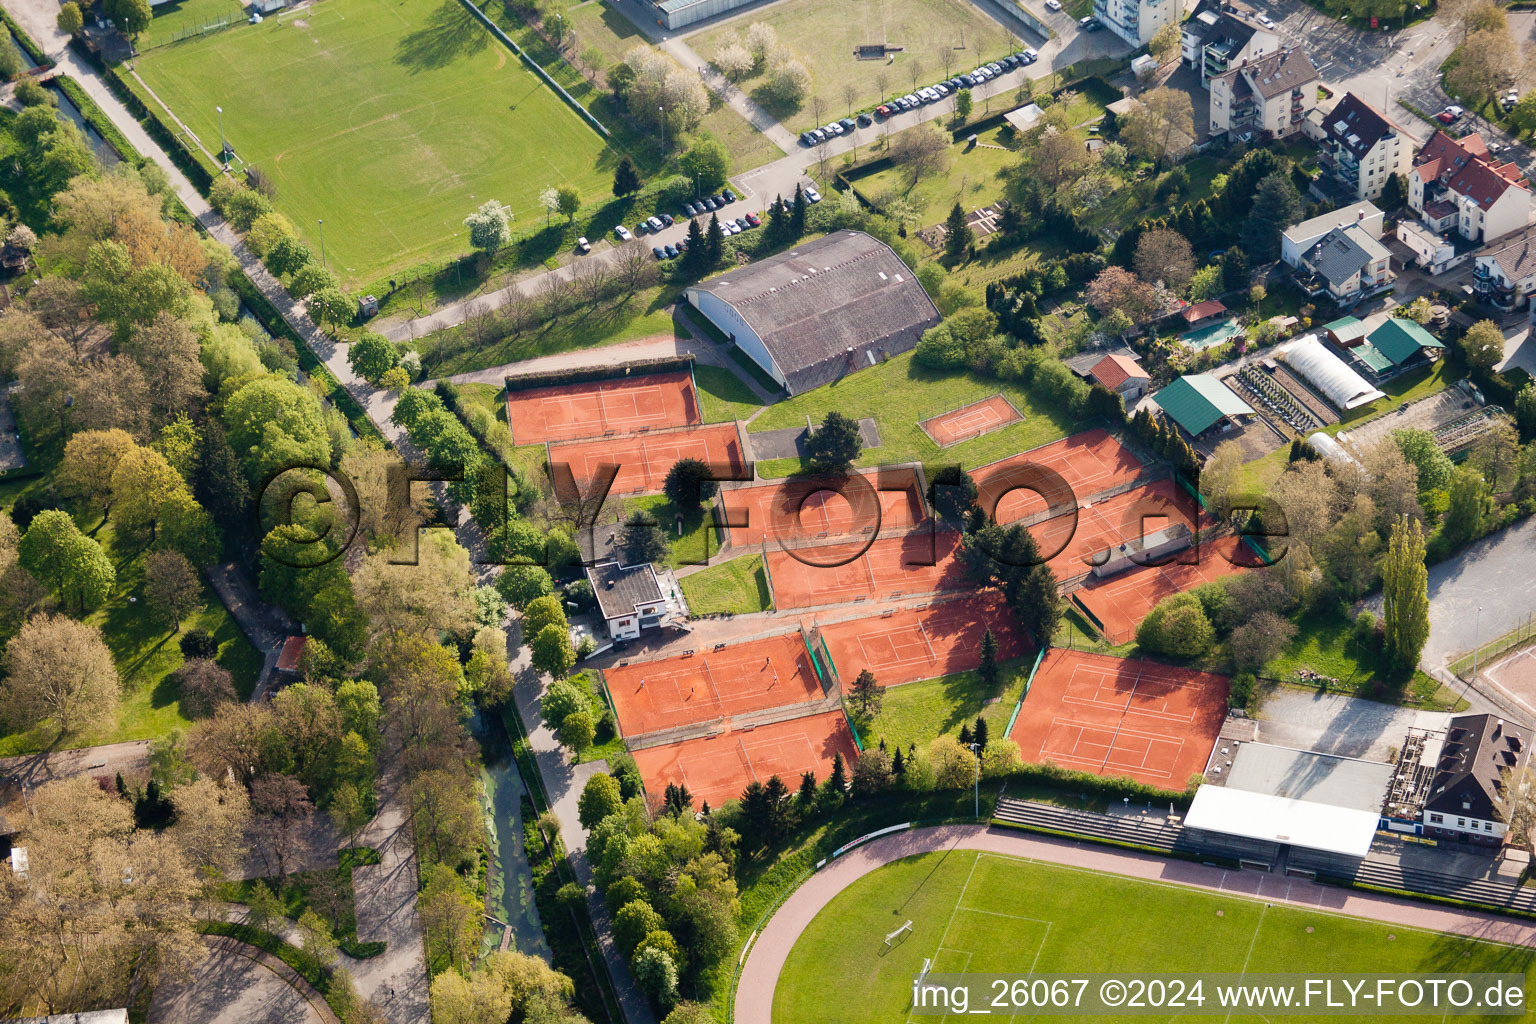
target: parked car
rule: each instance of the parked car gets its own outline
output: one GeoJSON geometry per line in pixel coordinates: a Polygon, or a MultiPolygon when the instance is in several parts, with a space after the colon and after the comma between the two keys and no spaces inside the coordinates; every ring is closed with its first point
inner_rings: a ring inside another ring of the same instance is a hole
{"type": "Polygon", "coordinates": [[[653,255],[656,260],[660,261],[666,258],[664,251],[660,246],[655,246],[652,250],[653,255]]]}
{"type": "Polygon", "coordinates": [[[1080,19],[1079,24],[1084,31],[1091,32],[1096,31],[1103,27],[1101,22],[1095,17],[1090,15],[1080,19]]]}
{"type": "Polygon", "coordinates": [[[584,236],[578,238],[576,245],[576,252],[584,254],[589,253],[591,247],[588,239],[584,236]]]}
{"type": "Polygon", "coordinates": [[[751,227],[758,227],[761,223],[761,219],[757,213],[748,213],[745,218],[751,227]]]}
{"type": "Polygon", "coordinates": [[[807,184],[803,190],[805,196],[809,202],[814,203],[821,201],[821,195],[814,185],[807,184]]]}
{"type": "Polygon", "coordinates": [[[842,119],[839,123],[845,131],[850,132],[854,131],[858,125],[852,117],[842,119]]]}
{"type": "Polygon", "coordinates": [[[874,121],[868,113],[862,113],[857,116],[856,122],[859,127],[870,127],[874,121]]]}
{"type": "Polygon", "coordinates": [[[731,189],[727,188],[722,191],[721,195],[726,203],[732,203],[736,201],[737,196],[731,189]]]}
{"type": "Polygon", "coordinates": [[[649,230],[653,233],[660,231],[665,226],[662,220],[655,216],[651,216],[645,222],[649,230]]]}
{"type": "Polygon", "coordinates": [[[890,106],[886,104],[882,104],[876,108],[875,113],[878,116],[884,118],[889,117],[892,112],[890,106]]]}
{"type": "Polygon", "coordinates": [[[994,76],[1002,74],[1002,66],[996,62],[992,62],[987,65],[988,70],[991,71],[994,76]]]}
{"type": "Polygon", "coordinates": [[[1038,51],[1032,48],[1026,48],[1022,53],[1022,54],[1030,64],[1038,61],[1039,57],[1038,51]]]}
{"type": "Polygon", "coordinates": [[[1515,89],[1510,89],[1500,98],[1500,104],[1503,110],[1508,111],[1512,109],[1519,101],[1519,92],[1515,89]]]}
{"type": "Polygon", "coordinates": [[[674,217],[668,213],[661,213],[660,217],[662,224],[666,227],[671,227],[675,222],[674,217]]]}
{"type": "Polygon", "coordinates": [[[809,133],[811,136],[814,144],[819,144],[826,140],[826,134],[821,128],[811,129],[809,133]]]}
{"type": "Polygon", "coordinates": [[[726,205],[727,201],[725,198],[723,193],[717,193],[712,198],[716,204],[716,208],[722,208],[726,205]]]}
{"type": "Polygon", "coordinates": [[[1046,0],[1044,5],[1048,11],[1054,12],[1060,12],[1063,10],[1063,6],[1060,0],[1046,0]]]}
{"type": "Polygon", "coordinates": [[[615,235],[619,240],[627,242],[633,239],[632,233],[623,225],[618,225],[614,230],[615,235]]]}
{"type": "Polygon", "coordinates": [[[732,219],[726,219],[721,221],[721,226],[722,230],[725,235],[736,235],[740,230],[732,219]]]}
{"type": "Polygon", "coordinates": [[[685,215],[690,218],[696,215],[697,209],[693,201],[684,201],[682,208],[685,215]]]}
{"type": "Polygon", "coordinates": [[[679,250],[669,243],[662,248],[667,259],[676,258],[679,254],[679,250]]]}
{"type": "Polygon", "coordinates": [[[1004,68],[1009,69],[1017,67],[1019,63],[1019,57],[1014,54],[1010,54],[1001,59],[999,62],[1004,68]]]}
{"type": "Polygon", "coordinates": [[[735,223],[739,231],[747,231],[751,226],[744,216],[739,218],[736,218],[735,223]]]}
{"type": "Polygon", "coordinates": [[[1459,119],[1464,113],[1464,109],[1458,105],[1453,104],[1447,106],[1437,115],[1437,119],[1446,124],[1450,124],[1459,119]]]}

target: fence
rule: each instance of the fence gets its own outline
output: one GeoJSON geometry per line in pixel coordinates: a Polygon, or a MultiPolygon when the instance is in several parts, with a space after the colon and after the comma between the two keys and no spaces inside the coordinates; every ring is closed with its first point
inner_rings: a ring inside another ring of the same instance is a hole
{"type": "Polygon", "coordinates": [[[246,20],[245,15],[237,13],[232,15],[181,24],[166,38],[156,38],[147,46],[142,48],[142,52],[179,42],[186,39],[213,33],[246,20]]]}
{"type": "Polygon", "coordinates": [[[1450,663],[1449,669],[1453,674],[1464,681],[1472,681],[1474,665],[1481,672],[1494,658],[1536,640],[1536,615],[1528,615],[1526,619],[1513,630],[1450,663]]]}

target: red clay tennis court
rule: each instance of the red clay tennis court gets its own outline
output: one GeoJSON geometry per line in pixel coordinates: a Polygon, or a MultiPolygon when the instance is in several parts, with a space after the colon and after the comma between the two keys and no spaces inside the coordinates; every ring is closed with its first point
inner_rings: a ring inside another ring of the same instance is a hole
{"type": "MultiPolygon", "coordinates": [[[[877,524],[861,521],[872,517],[855,514],[854,504],[834,490],[819,490],[804,497],[805,490],[779,483],[723,490],[720,496],[730,522],[744,515],[746,526],[730,528],[730,538],[733,545],[759,544],[768,539],[790,544],[797,539],[861,539],[877,524]]],[[[882,507],[877,531],[883,536],[895,530],[903,534],[926,519],[925,505],[914,478],[899,490],[880,490],[876,474],[857,474],[873,487],[882,507]]]]}
{"type": "Polygon", "coordinates": [[[1003,394],[997,394],[948,413],[920,422],[920,426],[942,449],[1022,420],[1022,415],[1003,394]]]}
{"type": "Polygon", "coordinates": [[[1166,597],[1250,568],[1255,563],[1238,538],[1229,536],[1203,543],[1198,550],[1185,554],[1198,560],[1192,564],[1176,562],[1161,566],[1141,566],[1103,580],[1094,580],[1075,592],[1072,598],[1081,603],[1097,620],[1101,631],[1113,644],[1127,643],[1134,637],[1136,628],[1156,604],[1166,597]]]}
{"type": "Polygon", "coordinates": [[[667,473],[675,463],[684,458],[693,458],[704,462],[730,466],[732,472],[741,472],[746,464],[735,423],[728,423],[670,430],[666,432],[554,444],[548,446],[551,465],[567,464],[584,493],[602,465],[617,465],[619,469],[609,493],[615,495],[659,493],[667,473]]]}
{"type": "Polygon", "coordinates": [[[1170,479],[1165,478],[1079,509],[1075,524],[1070,515],[1058,516],[1029,527],[1049,565],[1060,579],[1072,579],[1092,570],[1091,559],[1102,559],[1106,551],[1129,540],[1150,536],[1174,524],[1194,530],[1200,517],[1197,502],[1170,479]]]}
{"type": "Polygon", "coordinates": [[[946,602],[918,610],[901,610],[878,617],[847,621],[822,626],[820,632],[845,689],[867,667],[884,687],[971,670],[980,663],[981,636],[990,628],[999,644],[999,660],[1020,656],[1026,648],[1022,632],[999,595],[989,593],[946,602]]]}
{"type": "MultiPolygon", "coordinates": [[[[989,510],[999,522],[1012,521],[1047,508],[1047,500],[1025,487],[1038,467],[1058,473],[1078,502],[1135,479],[1145,468],[1135,455],[1104,429],[1093,429],[1019,454],[973,471],[983,508],[989,510]]],[[[1073,496],[1058,500],[1074,500],[1073,496]]]]}
{"type": "Polygon", "coordinates": [[[1068,769],[1105,776],[1122,775],[1163,789],[1184,790],[1191,776],[1203,771],[1226,714],[1227,678],[1141,660],[1128,660],[1062,649],[1049,650],[1035,676],[1011,734],[1026,762],[1050,761],[1068,769]]]}
{"type": "Polygon", "coordinates": [[[696,653],[608,669],[604,674],[623,735],[632,736],[821,698],[824,691],[811,665],[802,635],[798,632],[696,653]]]}
{"type": "Polygon", "coordinates": [[[508,392],[507,402],[508,421],[515,443],[520,445],[624,434],[655,428],[693,425],[703,422],[691,375],[687,370],[508,392]]]}
{"type": "Polygon", "coordinates": [[[693,796],[696,808],[706,801],[715,809],[727,800],[739,798],[748,784],[778,775],[792,792],[797,787],[802,773],[808,770],[824,780],[831,772],[834,754],[841,753],[850,770],[858,752],[841,711],[833,711],[744,730],[732,730],[714,736],[632,751],[651,803],[660,803],[667,784],[684,784],[693,796]]]}
{"type": "Polygon", "coordinates": [[[788,552],[771,547],[766,554],[776,608],[802,608],[871,599],[928,594],[971,587],[957,554],[961,535],[956,531],[936,532],[919,530],[905,536],[876,539],[863,554],[857,554],[863,544],[832,545],[788,552]]]}

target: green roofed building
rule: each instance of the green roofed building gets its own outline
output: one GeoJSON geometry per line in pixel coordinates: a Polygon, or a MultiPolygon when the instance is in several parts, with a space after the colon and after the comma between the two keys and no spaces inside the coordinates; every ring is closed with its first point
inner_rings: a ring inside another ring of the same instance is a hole
{"type": "Polygon", "coordinates": [[[1224,428],[1241,417],[1253,415],[1254,411],[1242,398],[1215,377],[1208,374],[1191,374],[1179,378],[1152,396],[1153,401],[1189,436],[1196,439],[1219,427],[1224,428]]]}
{"type": "Polygon", "coordinates": [[[1415,321],[1399,318],[1389,318],[1362,339],[1345,347],[1353,362],[1374,382],[1379,382],[1431,363],[1441,357],[1445,348],[1442,343],[1415,321]]]}
{"type": "Polygon", "coordinates": [[[1368,332],[1366,325],[1356,317],[1350,316],[1345,316],[1322,326],[1322,329],[1328,340],[1341,347],[1350,347],[1364,339],[1368,332]]]}

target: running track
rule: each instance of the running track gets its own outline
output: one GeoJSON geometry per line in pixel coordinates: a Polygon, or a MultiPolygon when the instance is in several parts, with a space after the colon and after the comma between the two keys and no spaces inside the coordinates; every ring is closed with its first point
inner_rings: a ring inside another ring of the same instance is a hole
{"type": "Polygon", "coordinates": [[[978,825],[951,825],[913,830],[876,840],[847,854],[811,876],[776,912],[755,941],[740,977],[735,998],[734,1024],[770,1024],[774,992],[788,954],[805,927],[831,899],[858,879],[881,866],[908,856],[946,849],[979,850],[1122,875],[1152,881],[1216,890],[1409,927],[1454,933],[1520,945],[1536,945],[1536,924],[1489,914],[1441,907],[1258,872],[1240,872],[1113,849],[1095,844],[1056,839],[978,825]]]}

